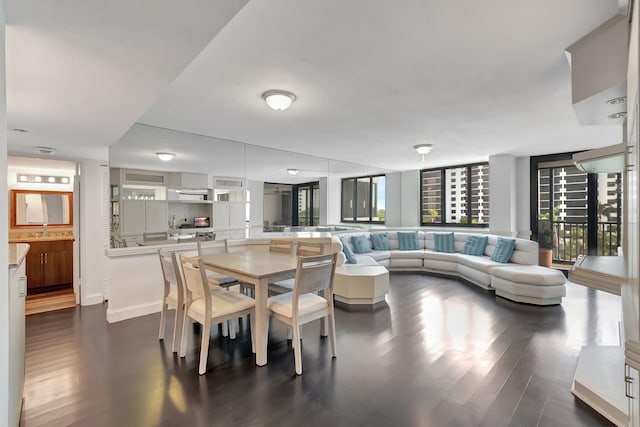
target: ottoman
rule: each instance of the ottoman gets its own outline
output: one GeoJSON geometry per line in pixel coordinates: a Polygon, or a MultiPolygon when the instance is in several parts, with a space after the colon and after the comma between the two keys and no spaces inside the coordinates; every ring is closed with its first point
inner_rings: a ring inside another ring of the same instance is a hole
{"type": "Polygon", "coordinates": [[[337,267],[334,280],[334,296],[335,300],[349,305],[372,305],[385,301],[385,296],[389,291],[389,275],[388,271],[385,267],[377,265],[345,265],[337,267]]]}
{"type": "Polygon", "coordinates": [[[518,265],[514,266],[496,267],[491,270],[491,285],[495,290],[497,295],[514,301],[538,305],[548,305],[561,304],[563,298],[566,294],[565,277],[563,273],[557,270],[533,265],[518,265]]]}

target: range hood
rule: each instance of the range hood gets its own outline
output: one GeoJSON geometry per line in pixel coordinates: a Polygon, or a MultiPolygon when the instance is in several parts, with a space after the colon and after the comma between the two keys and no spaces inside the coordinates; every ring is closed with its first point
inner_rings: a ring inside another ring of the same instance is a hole
{"type": "Polygon", "coordinates": [[[618,144],[574,154],[572,157],[578,169],[588,173],[620,173],[624,172],[625,164],[626,143],[620,143],[618,144]]]}

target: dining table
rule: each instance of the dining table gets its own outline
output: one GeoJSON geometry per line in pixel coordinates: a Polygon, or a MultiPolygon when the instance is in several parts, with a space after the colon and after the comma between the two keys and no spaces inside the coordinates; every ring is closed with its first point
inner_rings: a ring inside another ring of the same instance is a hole
{"type": "Polygon", "coordinates": [[[239,281],[255,285],[255,331],[252,331],[255,335],[256,365],[261,366],[267,365],[267,350],[269,313],[267,308],[268,290],[269,283],[294,278],[297,266],[297,257],[291,254],[271,252],[259,249],[248,249],[244,250],[207,255],[201,257],[206,269],[234,278],[239,281]]]}

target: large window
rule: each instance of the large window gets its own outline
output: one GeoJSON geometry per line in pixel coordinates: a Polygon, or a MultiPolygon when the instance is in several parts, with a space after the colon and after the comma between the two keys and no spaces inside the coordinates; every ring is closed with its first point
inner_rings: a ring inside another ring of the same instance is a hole
{"type": "Polygon", "coordinates": [[[298,226],[315,226],[319,225],[319,182],[314,182],[310,183],[293,185],[294,199],[298,201],[294,207],[293,218],[294,218],[293,223],[298,226]]]}
{"type": "Polygon", "coordinates": [[[445,225],[488,226],[489,220],[489,167],[488,163],[422,170],[421,175],[421,225],[445,225]]]}
{"type": "Polygon", "coordinates": [[[532,213],[531,220],[533,236],[540,244],[553,250],[553,262],[561,262],[574,263],[579,255],[615,256],[621,243],[621,226],[622,188],[621,173],[586,173],[574,166],[571,153],[532,157],[531,177],[532,213]]]}
{"type": "Polygon", "coordinates": [[[374,176],[370,176],[342,179],[342,222],[348,222],[379,223],[384,223],[385,219],[385,189],[386,179],[384,175],[378,175],[374,176]]]}

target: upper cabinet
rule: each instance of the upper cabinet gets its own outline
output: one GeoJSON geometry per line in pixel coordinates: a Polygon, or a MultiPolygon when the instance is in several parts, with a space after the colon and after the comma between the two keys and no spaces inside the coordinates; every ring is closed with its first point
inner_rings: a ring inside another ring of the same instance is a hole
{"type": "Polygon", "coordinates": [[[206,189],[208,186],[208,175],[206,174],[189,173],[177,172],[172,172],[168,174],[168,183],[169,187],[173,188],[188,189],[206,189]]]}

